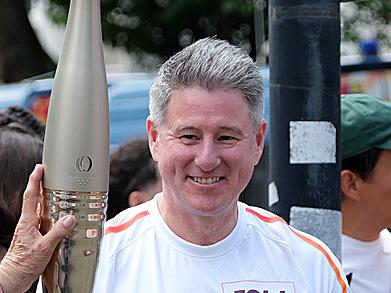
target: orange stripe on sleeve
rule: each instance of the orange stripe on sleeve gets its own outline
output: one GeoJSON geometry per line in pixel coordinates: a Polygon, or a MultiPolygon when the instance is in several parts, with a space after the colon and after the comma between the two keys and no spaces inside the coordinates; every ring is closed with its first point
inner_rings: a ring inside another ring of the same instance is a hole
{"type": "MultiPolygon", "coordinates": [[[[344,281],[340,271],[335,263],[329,254],[323,246],[296,230],[292,229],[292,227],[288,225],[289,228],[295,235],[309,244],[313,246],[317,249],[325,256],[332,268],[336,275],[338,281],[342,288],[342,292],[347,293],[347,287],[345,282],[344,281]]],[[[281,222],[287,224],[285,220],[283,218],[276,216],[269,217],[262,215],[255,211],[249,208],[246,208],[246,211],[254,215],[263,221],[269,223],[277,222],[281,222]]]]}
{"type": "Polygon", "coordinates": [[[339,270],[337,266],[327,251],[320,244],[316,242],[304,235],[299,232],[294,230],[290,227],[289,227],[292,232],[297,236],[303,240],[316,248],[321,251],[323,255],[325,255],[326,258],[330,264],[335,273],[340,284],[342,288],[342,292],[345,293],[347,292],[346,284],[343,279],[339,270]]]}
{"type": "Polygon", "coordinates": [[[246,208],[246,211],[254,215],[263,221],[269,223],[277,222],[281,222],[287,224],[285,220],[282,218],[278,216],[269,217],[262,215],[255,211],[249,208],[246,208]]]}
{"type": "Polygon", "coordinates": [[[117,226],[111,226],[106,228],[105,231],[105,235],[112,233],[118,233],[125,230],[130,227],[133,223],[142,218],[145,216],[149,215],[149,212],[147,211],[143,211],[136,215],[128,221],[124,223],[117,226]]]}

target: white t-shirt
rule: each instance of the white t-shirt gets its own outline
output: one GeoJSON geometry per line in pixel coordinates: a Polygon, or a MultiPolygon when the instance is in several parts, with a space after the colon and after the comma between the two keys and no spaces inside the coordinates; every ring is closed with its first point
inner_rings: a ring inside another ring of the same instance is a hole
{"type": "Polygon", "coordinates": [[[371,242],[365,242],[343,235],[342,236],[342,264],[345,272],[351,280],[350,283],[351,288],[354,293],[391,293],[391,233],[386,229],[380,233],[380,237],[376,240],[371,242]]]}
{"type": "Polygon", "coordinates": [[[248,206],[239,202],[238,222],[235,228],[226,238],[215,244],[208,246],[200,246],[187,242],[173,233],[163,220],[157,208],[156,195],[154,199],[146,203],[126,210],[106,223],[104,236],[100,253],[100,259],[95,277],[94,293],[106,292],[159,293],[292,293],[327,293],[350,292],[343,272],[338,261],[328,248],[316,238],[290,227],[280,218],[262,209],[248,206]]]}

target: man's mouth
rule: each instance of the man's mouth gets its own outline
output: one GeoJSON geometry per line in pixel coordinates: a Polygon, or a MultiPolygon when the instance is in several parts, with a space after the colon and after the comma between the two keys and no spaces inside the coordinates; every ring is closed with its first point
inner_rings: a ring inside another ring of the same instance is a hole
{"type": "Polygon", "coordinates": [[[202,177],[190,177],[192,180],[198,183],[203,184],[212,184],[217,182],[221,180],[224,177],[210,177],[206,178],[202,177]]]}

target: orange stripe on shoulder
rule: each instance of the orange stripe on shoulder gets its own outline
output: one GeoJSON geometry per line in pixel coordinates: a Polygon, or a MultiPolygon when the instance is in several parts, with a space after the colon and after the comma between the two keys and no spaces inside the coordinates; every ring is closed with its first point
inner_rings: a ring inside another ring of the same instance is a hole
{"type": "Polygon", "coordinates": [[[300,233],[300,232],[293,230],[289,225],[290,230],[297,236],[317,249],[325,256],[332,268],[336,275],[337,279],[339,283],[342,288],[342,292],[345,293],[347,292],[347,287],[345,282],[344,281],[340,271],[338,267],[324,247],[318,243],[311,239],[305,235],[300,233]]]}
{"type": "Polygon", "coordinates": [[[292,227],[288,225],[284,219],[278,216],[272,216],[270,217],[262,215],[259,213],[249,208],[246,208],[246,212],[247,212],[254,215],[261,220],[268,223],[279,222],[281,222],[287,224],[289,229],[298,237],[309,244],[313,246],[317,249],[325,256],[332,268],[336,275],[337,279],[339,283],[342,288],[342,292],[345,293],[347,292],[347,287],[345,282],[344,281],[340,271],[335,263],[329,254],[323,246],[311,239],[305,235],[293,229],[292,228],[292,227]]]}
{"type": "Polygon", "coordinates": [[[267,217],[267,216],[262,215],[259,213],[249,208],[246,208],[246,212],[248,212],[254,215],[263,221],[269,223],[277,222],[281,222],[287,224],[285,220],[282,218],[278,216],[267,217]]]}
{"type": "Polygon", "coordinates": [[[149,213],[148,211],[144,211],[142,212],[141,212],[136,215],[128,221],[119,225],[115,226],[111,226],[106,228],[105,231],[105,235],[112,233],[118,233],[125,230],[138,220],[150,214],[149,213]]]}

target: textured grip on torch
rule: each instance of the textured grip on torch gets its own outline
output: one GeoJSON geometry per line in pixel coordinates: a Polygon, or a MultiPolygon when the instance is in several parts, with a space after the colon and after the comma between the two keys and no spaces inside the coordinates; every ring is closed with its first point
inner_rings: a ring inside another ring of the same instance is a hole
{"type": "Polygon", "coordinates": [[[99,252],[99,246],[101,238],[103,234],[103,228],[107,203],[107,192],[75,192],[44,189],[44,198],[42,214],[42,229],[44,233],[50,230],[53,225],[63,216],[69,214],[73,214],[77,220],[77,224],[72,234],[67,237],[61,242],[49,264],[47,269],[45,270],[44,279],[48,292],[90,292],[93,286],[94,274],[96,268],[99,252]]]}

